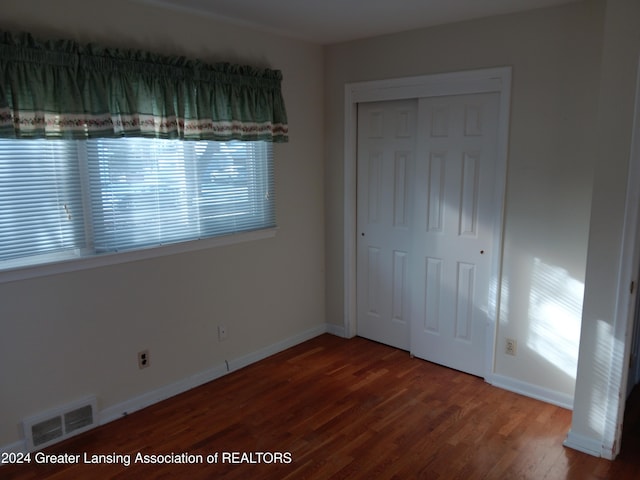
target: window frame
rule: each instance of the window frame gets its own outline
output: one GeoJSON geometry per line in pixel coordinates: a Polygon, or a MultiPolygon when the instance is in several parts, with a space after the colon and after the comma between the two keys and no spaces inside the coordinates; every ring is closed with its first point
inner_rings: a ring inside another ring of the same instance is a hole
{"type": "MultiPolygon", "coordinates": [[[[274,226],[251,230],[221,234],[210,237],[190,240],[183,240],[172,243],[142,247],[119,251],[100,253],[88,249],[89,253],[79,248],[75,249],[76,255],[70,252],[48,253],[39,256],[44,260],[38,263],[25,263],[17,259],[7,262],[0,270],[0,284],[10,282],[113,265],[198,251],[252,241],[275,237],[278,227],[274,226]]],[[[88,180],[87,173],[86,141],[79,141],[78,152],[78,161],[80,165],[82,188],[86,189],[88,180]]],[[[90,215],[86,213],[91,206],[85,203],[85,232],[91,237],[93,227],[90,215]]],[[[89,195],[82,194],[83,201],[88,203],[89,195]]],[[[274,154],[272,150],[270,157],[272,163],[274,154]]],[[[273,173],[275,176],[275,164],[272,164],[273,173]]],[[[277,208],[274,199],[273,209],[277,208]]],[[[86,239],[92,244],[92,239],[86,239]]],[[[36,255],[29,258],[39,257],[36,255]]]]}

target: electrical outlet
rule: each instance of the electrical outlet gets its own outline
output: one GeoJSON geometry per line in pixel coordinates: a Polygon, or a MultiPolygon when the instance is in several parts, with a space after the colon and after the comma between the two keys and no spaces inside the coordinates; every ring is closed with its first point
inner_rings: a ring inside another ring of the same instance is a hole
{"type": "Polygon", "coordinates": [[[219,341],[223,341],[227,339],[227,330],[226,326],[222,325],[219,325],[218,328],[218,339],[219,341]]]}
{"type": "Polygon", "coordinates": [[[139,369],[143,369],[148,367],[150,365],[150,361],[149,350],[144,350],[139,352],[138,353],[138,363],[139,369]]]}
{"type": "Polygon", "coordinates": [[[516,355],[517,347],[517,343],[516,339],[506,338],[505,343],[505,353],[509,355],[515,356],[516,355]]]}

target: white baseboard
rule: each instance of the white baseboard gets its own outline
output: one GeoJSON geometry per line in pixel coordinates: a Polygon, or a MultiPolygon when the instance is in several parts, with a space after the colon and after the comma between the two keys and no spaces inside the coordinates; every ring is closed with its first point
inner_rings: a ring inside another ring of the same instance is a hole
{"type": "Polygon", "coordinates": [[[321,325],[246,355],[230,360],[187,378],[110,407],[100,412],[99,420],[101,425],[179,394],[204,384],[277,353],[315,337],[327,331],[325,325],[321,325]]]}
{"type": "Polygon", "coordinates": [[[343,338],[346,338],[346,335],[344,326],[335,324],[327,323],[327,333],[343,338]]]}
{"type": "Polygon", "coordinates": [[[221,377],[228,373],[227,368],[225,364],[221,364],[187,378],[151,391],[99,411],[98,420],[99,425],[103,425],[127,415],[187,391],[203,384],[221,377]]]}
{"type": "Polygon", "coordinates": [[[601,442],[592,438],[569,431],[566,439],[563,443],[564,446],[597,457],[602,457],[603,447],[601,442]]]}
{"type": "Polygon", "coordinates": [[[238,370],[258,361],[262,360],[268,357],[320,335],[328,332],[327,323],[318,327],[308,330],[297,335],[276,343],[244,356],[228,361],[229,369],[230,372],[238,370]]]}
{"type": "MultiPolygon", "coordinates": [[[[19,441],[8,445],[0,446],[0,455],[4,453],[28,453],[26,446],[26,441],[19,441]]],[[[0,462],[0,467],[2,464],[0,462]]]]}
{"type": "MultiPolygon", "coordinates": [[[[225,362],[181,380],[135,397],[106,408],[97,413],[97,422],[100,426],[105,424],[199,386],[221,377],[227,374],[256,362],[325,333],[333,333],[330,324],[323,324],[246,355],[225,362]]],[[[28,452],[25,439],[5,446],[0,446],[0,452],[28,452]]]]}
{"type": "Polygon", "coordinates": [[[573,410],[574,397],[572,396],[531,384],[498,374],[493,374],[485,380],[494,386],[555,405],[571,410],[573,410]]]}

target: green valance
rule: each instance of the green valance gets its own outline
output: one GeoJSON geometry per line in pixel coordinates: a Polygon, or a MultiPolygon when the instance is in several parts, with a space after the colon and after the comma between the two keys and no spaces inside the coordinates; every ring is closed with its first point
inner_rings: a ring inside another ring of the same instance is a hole
{"type": "Polygon", "coordinates": [[[194,140],[233,140],[286,142],[288,138],[287,116],[281,91],[281,71],[220,63],[210,64],[182,57],[170,57],[142,51],[104,48],[94,45],[82,45],[71,40],[39,41],[29,34],[0,32],[0,138],[57,138],[78,139],[129,136],[194,140]]]}

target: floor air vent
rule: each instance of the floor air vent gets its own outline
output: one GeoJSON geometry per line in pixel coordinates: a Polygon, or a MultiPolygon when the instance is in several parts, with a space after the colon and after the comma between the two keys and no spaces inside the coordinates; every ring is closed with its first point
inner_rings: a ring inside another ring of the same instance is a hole
{"type": "Polygon", "coordinates": [[[96,426],[97,401],[96,397],[92,396],[28,418],[23,421],[28,451],[42,448],[88,430],[96,426]]]}

